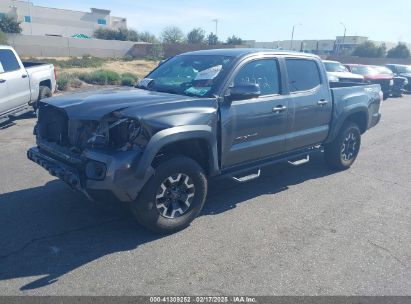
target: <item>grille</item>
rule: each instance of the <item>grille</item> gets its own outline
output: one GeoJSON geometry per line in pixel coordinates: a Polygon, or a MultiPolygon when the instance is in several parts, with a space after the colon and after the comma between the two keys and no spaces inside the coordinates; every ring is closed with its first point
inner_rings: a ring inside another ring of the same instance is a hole
{"type": "Polygon", "coordinates": [[[390,81],[389,79],[386,79],[382,80],[374,80],[373,83],[378,84],[380,84],[382,91],[389,91],[390,89],[390,81]]]}
{"type": "Polygon", "coordinates": [[[394,85],[398,87],[400,86],[404,86],[403,85],[405,81],[405,79],[401,78],[394,78],[394,85]]]}

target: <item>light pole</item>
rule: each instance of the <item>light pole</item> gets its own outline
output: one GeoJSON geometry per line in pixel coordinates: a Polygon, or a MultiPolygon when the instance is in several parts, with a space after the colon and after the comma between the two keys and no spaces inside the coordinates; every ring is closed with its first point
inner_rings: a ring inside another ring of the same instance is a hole
{"type": "Polygon", "coordinates": [[[33,32],[32,25],[32,20],[31,20],[32,18],[31,13],[30,0],[27,0],[28,10],[29,17],[30,29],[30,33],[32,36],[33,32]]]}
{"type": "Polygon", "coordinates": [[[211,21],[215,22],[215,34],[218,38],[218,19],[214,19],[211,21]]]}
{"type": "Polygon", "coordinates": [[[346,31],[346,27],[344,23],[342,22],[339,23],[344,27],[344,31],[342,43],[340,43],[338,45],[337,52],[337,56],[339,55],[341,47],[341,44],[344,45],[345,43],[346,31]]]}
{"type": "Polygon", "coordinates": [[[291,50],[293,50],[293,44],[294,36],[295,28],[297,25],[301,25],[299,26],[303,25],[300,23],[298,24],[293,25],[292,29],[291,42],[291,50]]]}

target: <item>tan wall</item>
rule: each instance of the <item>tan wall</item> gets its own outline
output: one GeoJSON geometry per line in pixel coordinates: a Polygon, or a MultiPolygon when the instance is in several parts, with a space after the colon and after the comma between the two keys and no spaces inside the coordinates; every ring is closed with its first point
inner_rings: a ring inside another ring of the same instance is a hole
{"type": "Polygon", "coordinates": [[[376,65],[395,64],[400,64],[411,65],[411,59],[402,59],[380,58],[365,58],[353,56],[327,56],[327,60],[331,60],[338,61],[342,63],[347,63],[372,65],[376,65]]]}
{"type": "Polygon", "coordinates": [[[105,58],[106,57],[124,57],[136,43],[136,42],[93,39],[81,39],[61,37],[43,36],[19,35],[8,35],[8,41],[10,45],[14,47],[21,56],[34,57],[58,57],[79,56],[88,55],[105,58]]]}

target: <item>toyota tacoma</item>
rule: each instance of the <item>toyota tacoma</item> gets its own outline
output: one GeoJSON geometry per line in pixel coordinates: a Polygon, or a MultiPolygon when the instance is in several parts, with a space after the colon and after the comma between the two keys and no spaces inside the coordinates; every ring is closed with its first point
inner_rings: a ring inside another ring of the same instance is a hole
{"type": "Polygon", "coordinates": [[[320,149],[324,151],[326,161],[333,167],[340,170],[348,169],[355,160],[360,148],[362,134],[380,121],[379,109],[382,95],[380,86],[360,83],[334,83],[331,89],[322,60],[315,55],[265,50],[241,49],[196,51],[173,57],[160,65],[139,82],[137,88],[117,89],[83,92],[46,99],[39,102],[38,121],[34,129],[37,145],[27,151],[27,157],[91,199],[108,194],[121,201],[129,203],[132,211],[139,222],[150,229],[162,233],[170,233],[187,227],[201,211],[207,195],[208,181],[218,176],[225,176],[241,183],[257,178],[265,166],[280,162],[288,162],[293,165],[301,165],[309,160],[310,154],[320,149]]]}

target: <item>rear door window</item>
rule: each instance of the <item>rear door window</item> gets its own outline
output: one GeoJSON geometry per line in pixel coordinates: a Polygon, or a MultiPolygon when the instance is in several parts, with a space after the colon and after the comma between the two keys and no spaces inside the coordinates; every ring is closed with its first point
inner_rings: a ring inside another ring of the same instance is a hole
{"type": "Polygon", "coordinates": [[[15,71],[20,69],[20,66],[16,58],[16,57],[12,51],[7,49],[2,49],[4,50],[0,50],[0,62],[4,72],[8,72],[15,71]]]}
{"type": "Polygon", "coordinates": [[[317,63],[313,60],[305,59],[286,59],[286,65],[288,77],[288,81],[290,92],[297,92],[306,91],[314,89],[321,84],[321,79],[320,74],[317,63]]]}

